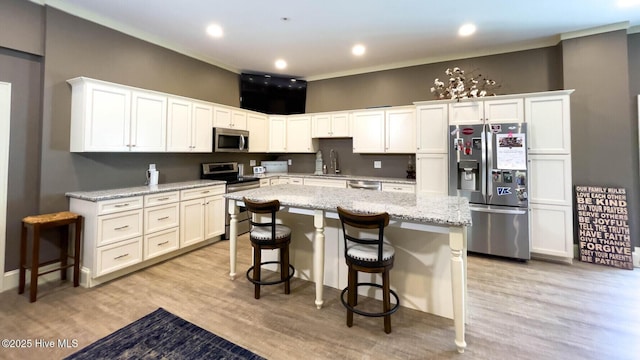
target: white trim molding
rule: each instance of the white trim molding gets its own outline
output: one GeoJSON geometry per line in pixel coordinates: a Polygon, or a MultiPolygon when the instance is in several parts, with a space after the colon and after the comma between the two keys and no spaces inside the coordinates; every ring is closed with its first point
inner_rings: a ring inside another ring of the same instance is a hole
{"type": "MultiPolygon", "coordinates": [[[[0,272],[4,275],[6,240],[7,195],[8,189],[9,146],[10,134],[11,91],[11,83],[0,82],[0,272]]],[[[4,288],[4,276],[0,277],[0,293],[4,288]]]]}

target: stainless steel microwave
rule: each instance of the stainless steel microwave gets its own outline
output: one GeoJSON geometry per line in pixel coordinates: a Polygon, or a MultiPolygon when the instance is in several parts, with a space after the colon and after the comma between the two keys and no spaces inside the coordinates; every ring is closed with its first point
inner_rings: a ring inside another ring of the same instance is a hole
{"type": "Polygon", "coordinates": [[[244,130],[240,130],[220,128],[213,128],[213,152],[248,152],[249,144],[249,132],[244,130]]]}

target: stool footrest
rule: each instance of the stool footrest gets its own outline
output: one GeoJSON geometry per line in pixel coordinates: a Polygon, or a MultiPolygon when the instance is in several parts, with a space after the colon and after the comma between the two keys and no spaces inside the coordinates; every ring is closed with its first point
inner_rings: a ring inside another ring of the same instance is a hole
{"type": "MultiPolygon", "coordinates": [[[[289,280],[293,277],[295,273],[295,269],[293,265],[289,264],[289,273],[287,277],[283,279],[280,279],[272,281],[268,281],[254,280],[250,275],[254,268],[254,266],[251,266],[246,273],[246,276],[249,281],[255,284],[264,285],[270,285],[279,284],[289,280]]],[[[261,266],[269,264],[281,264],[281,261],[269,261],[267,262],[263,262],[259,265],[261,266]]]]}
{"type": "MultiPolygon", "coordinates": [[[[341,295],[341,301],[344,306],[355,313],[363,316],[372,317],[381,317],[389,315],[395,313],[398,309],[400,304],[398,295],[392,290],[390,290],[390,294],[394,297],[396,301],[393,307],[389,311],[385,312],[366,312],[355,308],[349,305],[347,301],[345,301],[344,296],[349,291],[348,286],[342,290],[341,295]]],[[[356,283],[356,289],[361,286],[371,286],[379,288],[383,288],[382,285],[374,283],[356,283]]]]}

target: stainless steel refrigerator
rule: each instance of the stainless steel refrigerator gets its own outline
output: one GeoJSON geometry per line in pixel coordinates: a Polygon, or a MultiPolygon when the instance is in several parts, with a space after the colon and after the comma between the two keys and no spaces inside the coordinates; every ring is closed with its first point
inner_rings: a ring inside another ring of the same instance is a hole
{"type": "Polygon", "coordinates": [[[472,226],[468,227],[468,251],[524,260],[530,259],[527,186],[528,182],[527,169],[526,124],[450,125],[449,176],[449,195],[468,197],[471,205],[472,226]]]}

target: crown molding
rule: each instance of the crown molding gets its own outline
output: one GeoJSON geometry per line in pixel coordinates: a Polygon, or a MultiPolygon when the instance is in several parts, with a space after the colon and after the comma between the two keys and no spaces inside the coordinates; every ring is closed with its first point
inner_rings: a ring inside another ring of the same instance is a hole
{"type": "Polygon", "coordinates": [[[566,40],[588,36],[601,34],[604,33],[621,30],[629,30],[629,21],[624,21],[626,22],[621,22],[602,26],[570,32],[561,34],[560,37],[561,40],[566,40]]]}

